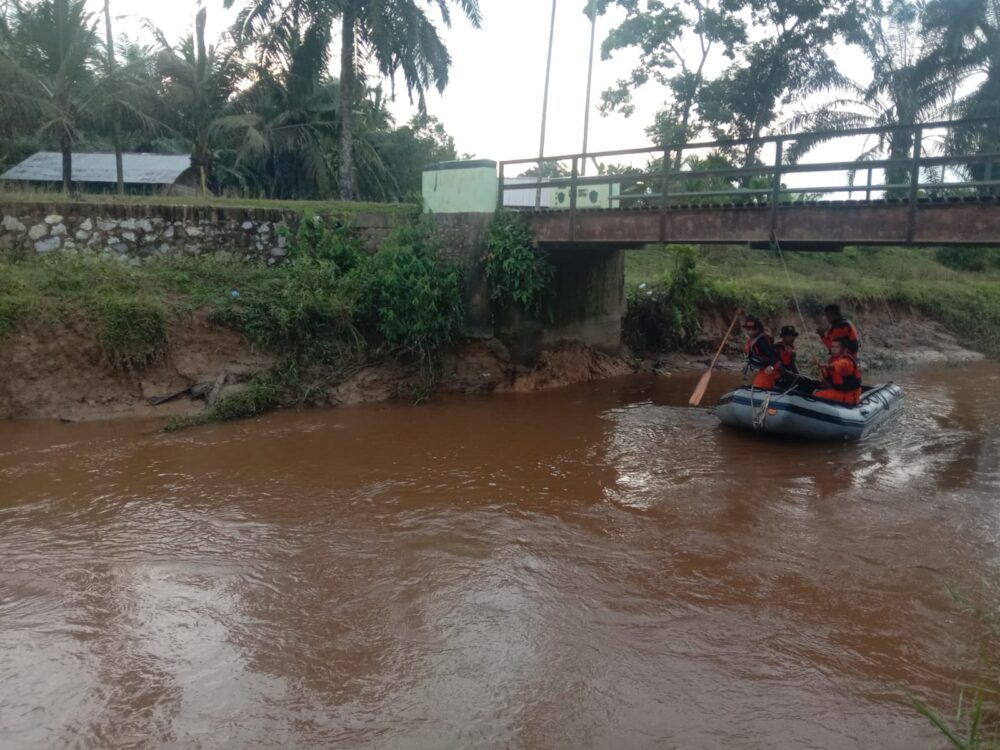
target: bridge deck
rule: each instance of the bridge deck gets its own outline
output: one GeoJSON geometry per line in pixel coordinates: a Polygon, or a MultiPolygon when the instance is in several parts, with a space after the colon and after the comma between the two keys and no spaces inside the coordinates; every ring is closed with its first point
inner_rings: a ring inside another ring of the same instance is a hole
{"type": "Polygon", "coordinates": [[[630,247],[667,242],[708,244],[767,243],[772,233],[787,246],[886,245],[938,246],[943,245],[1000,245],[1000,198],[993,196],[942,199],[918,199],[912,206],[908,200],[836,201],[779,203],[775,212],[769,204],[752,202],[715,205],[683,204],[639,208],[558,210],[546,209],[523,211],[540,244],[546,246],[572,245],[630,247]]]}
{"type": "Polygon", "coordinates": [[[725,243],[765,243],[773,236],[785,243],[944,245],[1000,245],[1000,150],[1000,118],[990,117],[810,133],[782,133],[754,139],[669,144],[605,152],[512,160],[499,163],[498,206],[502,208],[509,193],[536,193],[530,219],[542,244],[596,244],[630,246],[659,242],[725,243]],[[844,158],[874,135],[887,142],[904,136],[913,148],[904,158],[884,153],[872,160],[871,153],[848,160],[811,162],[803,158],[817,142],[844,158]],[[646,167],[622,167],[592,176],[582,174],[588,162],[604,159],[634,159],[646,155],[646,167]],[[556,177],[538,177],[534,185],[524,183],[523,176],[509,184],[505,175],[530,163],[551,168],[556,177]],[[733,166],[724,155],[753,145],[757,157],[746,166],[733,166]],[[538,210],[543,188],[550,191],[555,210],[538,210]],[[715,155],[722,168],[703,169],[705,157],[715,155]],[[846,194],[848,200],[825,199],[846,194]],[[857,194],[866,200],[851,200],[857,194]]]}

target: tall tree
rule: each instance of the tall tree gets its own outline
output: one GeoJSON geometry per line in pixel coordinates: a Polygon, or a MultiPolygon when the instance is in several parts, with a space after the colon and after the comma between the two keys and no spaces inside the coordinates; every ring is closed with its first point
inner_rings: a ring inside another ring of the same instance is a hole
{"type": "Polygon", "coordinates": [[[166,109],[162,116],[169,126],[187,141],[191,150],[191,158],[203,195],[208,192],[214,153],[223,146],[232,145],[240,153],[258,156],[266,150],[267,143],[262,131],[260,119],[254,113],[243,111],[236,102],[236,95],[245,78],[245,67],[234,48],[208,45],[205,38],[206,10],[202,9],[197,13],[194,33],[186,38],[174,49],[160,32],[158,37],[163,48],[157,65],[165,83],[164,93],[166,109]]]}
{"type": "MultiPolygon", "coordinates": [[[[418,0],[340,0],[341,49],[340,82],[341,94],[340,105],[339,192],[343,200],[354,197],[353,147],[354,143],[353,108],[357,94],[356,83],[359,64],[372,63],[383,77],[391,79],[400,71],[410,97],[417,96],[421,112],[425,111],[424,93],[432,86],[442,92],[447,85],[451,58],[433,23],[418,0]]],[[[453,0],[477,29],[481,20],[478,0],[453,0]]],[[[450,26],[450,14],[447,0],[427,0],[428,4],[437,5],[445,26],[450,26]]]]}
{"type": "Polygon", "coordinates": [[[829,52],[835,39],[854,33],[866,16],[866,10],[855,0],[723,0],[723,9],[731,13],[748,12],[752,23],[747,43],[741,46],[737,60],[716,79],[705,85],[700,98],[700,111],[717,138],[748,139],[746,146],[733,150],[733,154],[745,167],[757,163],[760,146],[759,139],[778,117],[782,108],[842,84],[844,80],[829,52]]]}
{"type": "Polygon", "coordinates": [[[332,181],[331,161],[328,157],[327,143],[335,136],[338,93],[336,84],[323,77],[327,62],[328,40],[318,27],[308,27],[303,37],[293,34],[282,43],[286,46],[277,65],[258,65],[255,84],[243,98],[248,106],[261,117],[263,129],[268,141],[267,169],[268,179],[267,194],[277,198],[307,198],[328,197],[332,181]]]}
{"type": "MultiPolygon", "coordinates": [[[[121,137],[121,123],[117,113],[112,113],[113,141],[115,152],[116,176],[116,184],[118,195],[124,194],[124,183],[123,160],[121,137]]],[[[104,12],[106,39],[107,71],[109,79],[115,76],[116,69],[116,63],[110,7],[110,0],[104,0],[104,12]]]]}
{"type": "Polygon", "coordinates": [[[396,128],[381,135],[375,145],[388,174],[392,177],[393,189],[390,195],[397,200],[419,200],[423,170],[431,163],[455,160],[457,156],[454,141],[437,119],[428,115],[415,115],[406,125],[396,128]]]}
{"type": "Polygon", "coordinates": [[[62,179],[64,192],[71,191],[74,142],[78,136],[78,123],[87,110],[100,105],[100,95],[95,74],[98,45],[95,19],[86,11],[84,0],[40,0],[31,6],[15,4],[3,28],[4,42],[0,49],[0,105],[12,119],[35,127],[41,134],[55,138],[62,154],[62,179]]]}
{"type": "MultiPolygon", "coordinates": [[[[601,11],[613,4],[626,10],[626,19],[607,37],[601,52],[606,59],[619,49],[638,48],[641,59],[631,75],[604,93],[602,109],[632,113],[632,92],[651,81],[664,87],[669,97],[649,132],[661,142],[683,142],[709,129],[717,138],[748,139],[750,144],[727,155],[746,165],[756,163],[759,151],[758,138],[774,123],[781,109],[841,81],[837,68],[828,51],[832,42],[863,22],[862,4],[856,0],[680,0],[672,4],[659,0],[599,0],[601,11]],[[721,74],[713,74],[713,69],[727,58],[731,61],[721,74]]],[[[680,168],[682,155],[675,155],[675,167],[680,168]]]]}
{"type": "MultiPolygon", "coordinates": [[[[921,0],[890,0],[887,6],[868,20],[861,34],[854,37],[854,43],[863,51],[871,66],[873,79],[867,84],[846,80],[841,84],[841,96],[824,105],[799,112],[787,121],[785,128],[788,132],[830,131],[846,128],[866,128],[899,125],[910,126],[948,116],[957,86],[953,74],[935,59],[943,42],[941,31],[923,30],[925,3],[921,0]]],[[[883,157],[898,160],[908,159],[913,149],[913,132],[906,130],[886,131],[867,142],[859,160],[883,157]]],[[[788,154],[793,160],[827,138],[806,138],[797,142],[788,154]]],[[[887,182],[894,184],[906,182],[910,168],[902,166],[887,170],[887,182]]]]}
{"type": "MultiPolygon", "coordinates": [[[[649,133],[661,143],[682,143],[696,136],[703,126],[697,116],[697,105],[708,76],[706,69],[711,61],[734,57],[736,45],[746,39],[745,23],[737,14],[725,12],[721,0],[684,0],[668,5],[661,0],[598,0],[597,11],[603,14],[613,4],[625,10],[626,18],[609,33],[602,46],[602,60],[609,60],[619,51],[635,49],[639,50],[639,61],[628,77],[619,80],[614,87],[602,93],[602,113],[618,112],[630,117],[634,112],[633,93],[651,81],[665,88],[669,97],[649,133]]],[[[675,168],[680,168],[682,153],[675,154],[675,168]]]]}
{"type": "MultiPolygon", "coordinates": [[[[974,79],[977,84],[972,91],[957,102],[956,112],[959,116],[969,118],[1000,117],[1000,0],[931,0],[927,5],[925,26],[928,31],[944,34],[940,52],[935,61],[959,79],[974,79]]],[[[985,127],[973,125],[956,128],[950,146],[956,151],[994,153],[1000,151],[1000,125],[993,123],[985,127]]],[[[980,180],[985,176],[986,165],[978,164],[969,166],[969,171],[980,180]]],[[[991,166],[993,175],[1000,173],[1000,161],[991,166]]]]}
{"type": "MultiPolygon", "coordinates": [[[[451,58],[425,6],[436,7],[445,26],[451,23],[450,5],[457,5],[475,27],[479,27],[482,18],[477,0],[252,0],[239,15],[235,29],[237,39],[245,45],[257,42],[260,55],[265,58],[280,46],[282,40],[298,25],[327,26],[337,25],[340,44],[340,74],[338,182],[341,199],[352,199],[355,194],[355,109],[365,91],[358,83],[366,65],[372,66],[381,76],[391,80],[400,72],[409,95],[417,98],[421,113],[425,111],[425,94],[432,87],[443,90],[447,84],[451,58]]],[[[236,0],[225,0],[226,7],[231,7],[236,0]]]]}

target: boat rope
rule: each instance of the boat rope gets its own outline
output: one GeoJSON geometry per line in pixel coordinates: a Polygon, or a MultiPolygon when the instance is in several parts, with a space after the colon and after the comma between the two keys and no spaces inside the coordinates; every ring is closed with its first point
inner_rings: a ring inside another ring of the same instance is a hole
{"type": "MultiPolygon", "coordinates": [[[[784,271],[786,281],[802,326],[803,332],[808,328],[798,300],[786,261],[779,241],[775,233],[772,231],[771,236],[771,240],[777,252],[784,271]]],[[[818,357],[814,356],[814,360],[819,376],[822,377],[823,366],[818,357]]]]}
{"type": "Polygon", "coordinates": [[[798,314],[804,332],[807,327],[797,296],[795,293],[790,274],[780,243],[776,235],[772,231],[771,238],[772,242],[777,252],[783,268],[787,284],[798,314]]]}
{"type": "MultiPolygon", "coordinates": [[[[753,412],[752,423],[755,430],[763,430],[766,426],[771,401],[773,393],[769,391],[765,397],[759,410],[754,405],[754,388],[751,384],[750,391],[750,401],[753,412]]],[[[791,384],[786,390],[775,397],[775,401],[780,400],[791,393],[797,386],[802,375],[796,374],[791,384]]]]}
{"type": "MultiPolygon", "coordinates": [[[[753,428],[757,431],[763,430],[766,425],[767,417],[767,413],[770,403],[771,394],[769,391],[765,397],[759,410],[754,408],[752,424],[753,422],[753,428]]],[[[751,388],[751,406],[754,403],[751,388]]]]}

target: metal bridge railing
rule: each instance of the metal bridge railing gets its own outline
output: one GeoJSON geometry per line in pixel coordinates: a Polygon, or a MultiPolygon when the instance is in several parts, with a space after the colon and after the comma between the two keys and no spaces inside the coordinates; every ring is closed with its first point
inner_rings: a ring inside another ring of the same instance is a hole
{"type": "Polygon", "coordinates": [[[660,210],[662,228],[670,208],[694,205],[754,205],[771,211],[771,228],[774,232],[781,204],[819,202],[837,194],[864,195],[864,201],[885,200],[908,203],[910,212],[908,236],[911,240],[915,229],[917,205],[921,198],[932,199],[1000,195],[1000,157],[1000,150],[982,150],[955,153],[955,130],[982,136],[979,142],[1000,149],[1000,117],[928,122],[910,126],[890,126],[820,132],[770,135],[755,139],[721,140],[509,160],[499,163],[498,207],[509,208],[511,191],[520,191],[521,201],[528,192],[534,193],[534,204],[514,207],[538,210],[552,208],[541,201],[544,193],[561,198],[558,207],[570,213],[571,236],[575,231],[577,212],[587,208],[660,210]],[[857,146],[846,142],[876,136],[896,140],[896,158],[844,160],[806,163],[785,158],[790,146],[814,143],[857,153],[857,146]],[[753,145],[759,153],[774,150],[769,165],[704,169],[687,168],[685,157],[697,152],[724,150],[753,145]],[[623,173],[583,176],[585,162],[646,155],[649,159],[646,171],[634,167],[623,173]],[[568,176],[511,180],[509,174],[517,165],[564,163],[570,163],[568,176]],[[602,187],[608,205],[580,206],[579,195],[589,187],[602,187]],[[831,173],[846,173],[847,179],[836,185],[829,178],[810,183],[808,176],[823,177],[831,173]],[[800,184],[788,186],[782,181],[791,176],[800,184]],[[858,174],[866,179],[858,185],[858,174]],[[903,144],[906,156],[899,156],[903,144]]]}

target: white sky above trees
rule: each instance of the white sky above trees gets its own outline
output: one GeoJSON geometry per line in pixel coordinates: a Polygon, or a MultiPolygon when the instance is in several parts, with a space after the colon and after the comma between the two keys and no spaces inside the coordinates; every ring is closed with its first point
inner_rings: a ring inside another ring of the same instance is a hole
{"type": "MultiPolygon", "coordinates": [[[[453,13],[453,28],[441,31],[453,58],[450,83],[442,96],[434,92],[428,96],[428,111],[439,118],[455,139],[458,152],[493,159],[521,158],[537,155],[551,4],[550,0],[480,0],[484,18],[481,30],[474,30],[457,9],[453,13]]],[[[585,0],[559,0],[545,153],[573,153],[581,151],[590,25],[584,14],[585,0]]],[[[605,117],[595,111],[602,91],[630,73],[636,56],[620,52],[610,61],[600,61],[600,42],[624,14],[614,12],[599,19],[591,115],[590,151],[636,148],[649,143],[644,131],[663,104],[664,91],[650,83],[635,95],[636,113],[629,119],[616,114],[605,117]]],[[[148,18],[173,41],[189,31],[199,4],[194,0],[111,0],[116,32],[151,40],[141,32],[141,18],[148,18]]],[[[204,0],[208,11],[208,38],[215,40],[229,25],[235,13],[223,11],[222,0],[204,0]]],[[[862,80],[869,74],[861,53],[854,51],[836,56],[845,74],[862,80]]],[[[408,100],[404,85],[399,85],[391,109],[401,125],[416,111],[408,100]]],[[[89,0],[92,11],[101,12],[103,0],[89,0]]]]}

